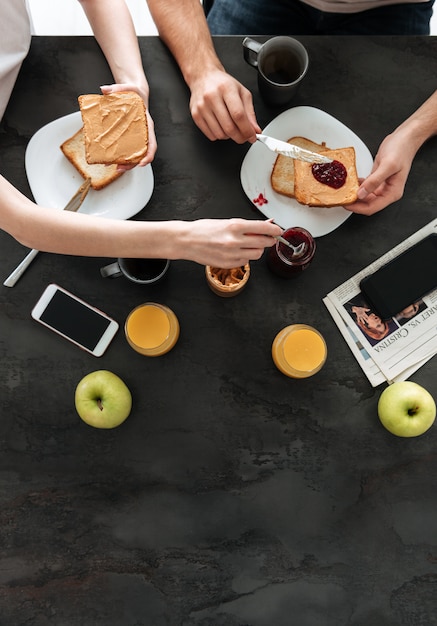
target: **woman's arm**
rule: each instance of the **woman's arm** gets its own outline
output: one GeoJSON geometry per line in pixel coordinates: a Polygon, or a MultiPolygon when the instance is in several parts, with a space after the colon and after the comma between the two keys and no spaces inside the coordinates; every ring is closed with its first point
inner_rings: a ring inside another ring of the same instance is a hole
{"type": "Polygon", "coordinates": [[[134,26],[130,12],[124,0],[79,0],[91,26],[96,39],[100,46],[108,62],[115,81],[122,84],[127,83],[137,85],[145,102],[148,103],[149,95],[149,86],[144,71],[134,26]]]}
{"type": "Polygon", "coordinates": [[[153,121],[149,111],[149,87],[143,66],[137,38],[131,14],[124,0],[79,0],[91,26],[96,39],[100,46],[106,58],[117,85],[105,86],[101,89],[105,93],[123,90],[134,90],[141,95],[146,105],[149,137],[149,143],[147,155],[139,165],[144,166],[153,160],[157,147],[153,121]]]}
{"type": "Polygon", "coordinates": [[[172,221],[152,222],[113,220],[38,206],[27,198],[0,175],[0,227],[26,246],[43,251],[75,255],[106,257],[129,257],[183,259],[225,268],[237,267],[251,260],[260,259],[265,247],[273,245],[277,240],[273,239],[283,231],[268,220],[218,219],[205,219],[193,221],[172,221]]]}

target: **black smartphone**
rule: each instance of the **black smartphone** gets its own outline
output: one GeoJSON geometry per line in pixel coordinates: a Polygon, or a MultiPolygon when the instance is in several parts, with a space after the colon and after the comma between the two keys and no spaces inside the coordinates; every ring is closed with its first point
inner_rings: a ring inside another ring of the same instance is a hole
{"type": "Polygon", "coordinates": [[[426,237],[361,281],[360,286],[363,295],[369,306],[383,319],[387,319],[400,313],[403,309],[419,300],[428,293],[437,287],[437,232],[426,237]]]}
{"type": "Polygon", "coordinates": [[[98,357],[103,354],[115,335],[119,327],[117,322],[98,309],[93,307],[71,293],[55,284],[49,284],[31,312],[31,317],[86,351],[98,357]]]}

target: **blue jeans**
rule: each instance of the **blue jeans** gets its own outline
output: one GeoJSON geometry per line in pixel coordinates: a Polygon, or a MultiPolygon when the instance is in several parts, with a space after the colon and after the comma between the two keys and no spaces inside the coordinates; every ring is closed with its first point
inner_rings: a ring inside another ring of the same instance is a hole
{"type": "Polygon", "coordinates": [[[208,24],[212,35],[418,35],[430,35],[430,22],[434,0],[428,2],[399,4],[384,6],[356,13],[345,14],[322,12],[298,0],[215,0],[208,16],[208,24]]]}

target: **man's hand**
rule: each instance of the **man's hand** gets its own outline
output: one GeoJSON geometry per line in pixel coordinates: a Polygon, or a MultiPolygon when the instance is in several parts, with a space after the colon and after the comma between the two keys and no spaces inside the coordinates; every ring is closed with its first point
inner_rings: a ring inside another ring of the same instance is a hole
{"type": "Polygon", "coordinates": [[[251,92],[230,75],[223,70],[217,68],[207,72],[190,85],[191,91],[190,109],[193,119],[198,127],[210,140],[225,139],[229,138],[240,144],[248,141],[253,143],[256,139],[255,134],[261,131],[256,120],[251,92]]]}
{"type": "Polygon", "coordinates": [[[411,136],[411,131],[406,123],[384,139],[375,158],[371,174],[362,182],[358,191],[358,201],[346,207],[350,211],[367,215],[375,213],[383,209],[403,196],[405,186],[415,155],[422,142],[411,136]]]}

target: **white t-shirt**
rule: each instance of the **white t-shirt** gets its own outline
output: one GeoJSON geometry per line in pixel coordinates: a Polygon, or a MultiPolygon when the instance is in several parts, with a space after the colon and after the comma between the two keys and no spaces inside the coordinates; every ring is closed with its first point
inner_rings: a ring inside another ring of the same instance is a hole
{"type": "Polygon", "coordinates": [[[21,65],[28,52],[31,39],[31,23],[26,0],[0,0],[0,120],[2,118],[10,97],[21,65]]]}

